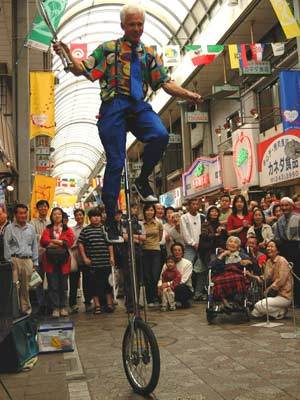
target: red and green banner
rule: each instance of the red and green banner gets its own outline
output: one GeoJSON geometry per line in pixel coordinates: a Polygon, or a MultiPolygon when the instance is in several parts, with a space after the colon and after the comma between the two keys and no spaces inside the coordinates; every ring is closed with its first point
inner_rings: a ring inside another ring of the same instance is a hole
{"type": "Polygon", "coordinates": [[[224,50],[224,46],[222,45],[188,45],[184,47],[186,48],[185,49],[190,56],[192,61],[195,66],[203,65],[207,65],[213,62],[224,50]]]}

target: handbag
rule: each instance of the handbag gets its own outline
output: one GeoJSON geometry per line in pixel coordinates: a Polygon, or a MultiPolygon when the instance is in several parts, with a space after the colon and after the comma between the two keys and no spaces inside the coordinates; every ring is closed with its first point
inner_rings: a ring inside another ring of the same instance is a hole
{"type": "MultiPolygon", "coordinates": [[[[60,265],[65,264],[68,259],[69,255],[69,252],[67,248],[63,247],[47,247],[46,250],[46,257],[48,261],[52,264],[60,265]]],[[[53,229],[52,231],[51,229],[51,238],[54,239],[53,229]]]]}
{"type": "Polygon", "coordinates": [[[41,277],[37,271],[34,271],[31,276],[30,283],[29,281],[29,286],[32,290],[33,289],[35,288],[43,282],[41,277]]]}
{"type": "Polygon", "coordinates": [[[69,253],[67,249],[62,247],[50,247],[46,248],[46,256],[48,261],[52,264],[56,264],[60,265],[65,264],[69,256],[69,253]]]}

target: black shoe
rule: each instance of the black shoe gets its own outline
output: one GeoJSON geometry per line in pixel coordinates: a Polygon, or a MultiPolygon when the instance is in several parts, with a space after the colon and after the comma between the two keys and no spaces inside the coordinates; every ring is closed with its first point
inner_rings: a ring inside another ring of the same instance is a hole
{"type": "Polygon", "coordinates": [[[106,231],[106,237],[108,242],[111,243],[123,243],[124,241],[123,237],[119,235],[119,234],[116,222],[114,221],[107,221],[105,229],[106,231]]]}
{"type": "Polygon", "coordinates": [[[137,193],[143,202],[150,203],[156,203],[158,202],[158,198],[155,196],[153,191],[148,181],[149,180],[143,181],[141,181],[140,178],[137,178],[134,183],[134,185],[133,185],[137,193]]]}

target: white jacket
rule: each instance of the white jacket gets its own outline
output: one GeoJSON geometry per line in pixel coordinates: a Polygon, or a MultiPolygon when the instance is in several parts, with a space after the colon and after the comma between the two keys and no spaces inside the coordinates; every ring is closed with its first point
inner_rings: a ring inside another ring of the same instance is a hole
{"type": "Polygon", "coordinates": [[[199,239],[201,232],[201,217],[199,213],[195,216],[192,216],[189,212],[181,216],[180,223],[180,228],[184,241],[186,245],[194,246],[195,244],[199,244],[199,239]]]}
{"type": "MultiPolygon", "coordinates": [[[[262,236],[264,240],[264,243],[266,243],[273,239],[274,237],[273,231],[271,226],[267,224],[263,224],[262,229],[262,236]]],[[[247,234],[247,238],[250,236],[256,236],[255,234],[254,225],[252,225],[248,230],[247,234]]]]}

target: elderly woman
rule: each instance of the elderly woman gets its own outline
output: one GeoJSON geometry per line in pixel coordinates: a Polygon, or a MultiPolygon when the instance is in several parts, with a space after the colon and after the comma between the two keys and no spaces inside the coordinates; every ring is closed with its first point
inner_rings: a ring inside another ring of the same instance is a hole
{"type": "MultiPolygon", "coordinates": [[[[267,252],[268,260],[267,260],[263,277],[254,276],[256,280],[262,283],[264,279],[267,286],[265,292],[265,296],[267,296],[268,306],[268,311],[270,316],[276,319],[280,319],[284,318],[292,301],[293,285],[293,280],[288,262],[285,258],[279,255],[279,252],[275,241],[271,240],[267,246],[267,252]]],[[[252,314],[255,317],[261,317],[265,315],[267,310],[266,299],[263,299],[255,304],[252,314]]]]}
{"type": "Polygon", "coordinates": [[[215,300],[223,301],[224,311],[229,312],[233,311],[234,307],[230,303],[230,301],[241,302],[246,295],[248,285],[243,270],[245,266],[252,264],[252,263],[248,256],[241,252],[240,253],[241,240],[234,236],[230,236],[226,242],[226,250],[219,255],[215,261],[211,262],[210,266],[212,269],[213,275],[212,279],[214,284],[213,296],[215,300]]]}

